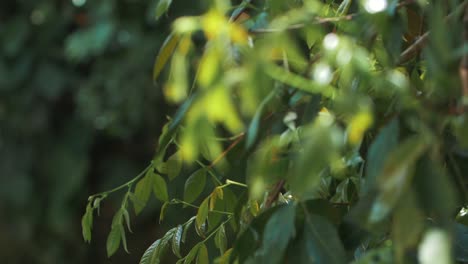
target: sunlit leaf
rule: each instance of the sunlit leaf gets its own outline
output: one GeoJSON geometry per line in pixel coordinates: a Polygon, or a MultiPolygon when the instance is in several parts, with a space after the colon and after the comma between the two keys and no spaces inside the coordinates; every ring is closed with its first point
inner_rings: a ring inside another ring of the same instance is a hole
{"type": "MultiPolygon", "coordinates": [[[[175,34],[170,34],[166,39],[163,44],[157,56],[154,64],[153,75],[153,80],[156,80],[165,66],[169,59],[172,55],[179,42],[180,36],[175,34]]],[[[167,2],[167,0],[162,0],[162,2],[167,2]]]]}

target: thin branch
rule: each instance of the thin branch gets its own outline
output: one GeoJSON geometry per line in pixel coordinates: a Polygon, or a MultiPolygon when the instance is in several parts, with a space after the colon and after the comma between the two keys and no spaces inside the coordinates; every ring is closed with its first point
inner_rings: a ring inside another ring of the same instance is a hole
{"type": "MultiPolygon", "coordinates": [[[[412,44],[404,51],[401,53],[398,64],[401,64],[411,59],[412,55],[421,50],[424,46],[425,45],[430,34],[430,31],[427,31],[412,44]]],[[[465,1],[459,5],[455,10],[445,17],[445,21],[449,20],[450,19],[456,15],[460,9],[466,9],[468,1],[465,1]]]]}
{"type": "Polygon", "coordinates": [[[212,163],[207,167],[211,168],[214,166],[227,155],[232,148],[233,148],[244,138],[245,134],[244,132],[243,134],[239,135],[236,140],[227,147],[216,159],[212,161],[212,163]]]}
{"type": "Polygon", "coordinates": [[[429,35],[430,32],[428,31],[425,33],[420,37],[411,45],[405,50],[401,53],[398,64],[401,64],[409,60],[412,56],[414,54],[420,50],[425,44],[429,35]]]}
{"type": "Polygon", "coordinates": [[[300,23],[291,25],[285,28],[268,28],[252,29],[248,32],[254,34],[260,34],[273,33],[304,28],[306,26],[311,24],[314,25],[318,25],[325,24],[333,22],[347,21],[351,20],[359,14],[350,14],[345,16],[335,17],[321,18],[317,18],[311,23],[300,23]]]}
{"type": "Polygon", "coordinates": [[[273,188],[273,189],[269,194],[265,203],[265,207],[263,208],[267,209],[270,208],[274,201],[276,201],[276,200],[278,196],[285,184],[285,180],[283,179],[279,181],[278,181],[273,188]]]}
{"type": "MultiPolygon", "coordinates": [[[[462,87],[462,92],[461,90],[462,98],[462,107],[464,111],[462,112],[465,112],[468,106],[468,54],[465,53],[462,58],[460,62],[459,71],[462,87]]],[[[464,14],[463,19],[463,42],[465,45],[468,44],[468,6],[465,6],[464,14]]]]}

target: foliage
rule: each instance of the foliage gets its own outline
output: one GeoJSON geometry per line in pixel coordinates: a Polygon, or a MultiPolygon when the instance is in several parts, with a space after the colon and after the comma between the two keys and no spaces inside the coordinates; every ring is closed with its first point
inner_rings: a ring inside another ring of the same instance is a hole
{"type": "MultiPolygon", "coordinates": [[[[468,142],[466,105],[467,91],[466,40],[461,37],[468,34],[462,19],[468,20],[467,1],[359,1],[277,0],[232,2],[224,0],[215,0],[202,15],[178,17],[173,23],[173,30],[161,47],[154,68],[154,75],[169,102],[179,105],[179,109],[168,122],[160,135],[155,156],[147,169],[134,179],[113,190],[90,196],[83,224],[85,241],[91,240],[92,218],[101,201],[118,190],[127,189],[120,210],[116,213],[107,242],[110,257],[121,242],[125,246],[125,223],[130,223],[128,213],[132,205],[137,215],[149,200],[151,193],[164,204],[159,218],[163,222],[168,208],[180,205],[194,214],[182,224],[176,225],[149,247],[141,259],[141,263],[161,263],[170,246],[178,263],[413,263],[452,263],[453,259],[466,262],[466,208],[468,200],[466,168],[468,142]],[[185,178],[184,194],[170,191],[173,179],[185,178]],[[194,244],[186,243],[187,234],[192,231],[194,244]]],[[[156,9],[158,19],[170,8],[172,1],[160,1],[156,9]]]]}
{"type": "MultiPolygon", "coordinates": [[[[153,153],[154,135],[165,122],[165,105],[161,92],[153,87],[151,76],[153,61],[157,53],[153,47],[163,42],[166,32],[156,28],[166,24],[154,21],[154,1],[103,0],[99,1],[61,0],[13,1],[0,1],[0,208],[2,215],[0,222],[0,258],[2,263],[86,263],[86,258],[105,259],[101,250],[83,245],[79,225],[85,199],[89,193],[108,188],[135,175],[153,153]]],[[[102,220],[113,211],[116,203],[107,203],[101,212],[102,220]]],[[[101,243],[99,231],[93,234],[96,244],[101,243]]],[[[149,242],[141,235],[141,244],[149,242]]],[[[109,231],[102,229],[103,238],[109,231]]],[[[172,8],[176,11],[182,8],[172,8]]]]}

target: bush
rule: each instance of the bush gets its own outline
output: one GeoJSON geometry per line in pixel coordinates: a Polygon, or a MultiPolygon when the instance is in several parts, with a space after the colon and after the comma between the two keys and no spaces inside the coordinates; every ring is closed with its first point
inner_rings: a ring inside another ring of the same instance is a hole
{"type": "MultiPolygon", "coordinates": [[[[93,217],[101,202],[116,191],[126,190],[121,207],[115,214],[107,242],[108,256],[114,255],[121,243],[126,251],[126,229],[130,230],[130,210],[139,215],[153,194],[163,203],[159,221],[164,221],[169,208],[193,212],[193,217],[174,221],[174,227],[150,246],[141,258],[141,264],[173,261],[181,263],[249,263],[447,263],[468,261],[467,191],[468,125],[467,120],[468,82],[466,46],[468,12],[466,1],[388,1],[384,0],[344,1],[300,1],[294,0],[244,1],[233,6],[228,0],[211,1],[203,15],[176,18],[155,62],[154,79],[158,81],[167,76],[161,87],[168,101],[179,106],[162,131],[154,159],[140,175],[117,188],[91,196],[82,222],[84,239],[90,242],[93,217]],[[174,258],[165,252],[170,246],[174,258]]],[[[155,9],[158,18],[168,11],[172,1],[161,0],[155,9]]]]}

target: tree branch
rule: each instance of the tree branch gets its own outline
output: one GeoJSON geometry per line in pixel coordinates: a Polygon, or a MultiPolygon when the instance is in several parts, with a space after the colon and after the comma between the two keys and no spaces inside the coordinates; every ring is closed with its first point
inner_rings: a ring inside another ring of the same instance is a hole
{"type": "MultiPolygon", "coordinates": [[[[461,90],[462,98],[462,104],[463,112],[465,112],[468,107],[468,54],[465,53],[462,58],[460,62],[459,71],[461,82],[462,92],[461,90]]],[[[468,6],[465,6],[463,21],[463,44],[466,45],[468,44],[468,6]]]]}

